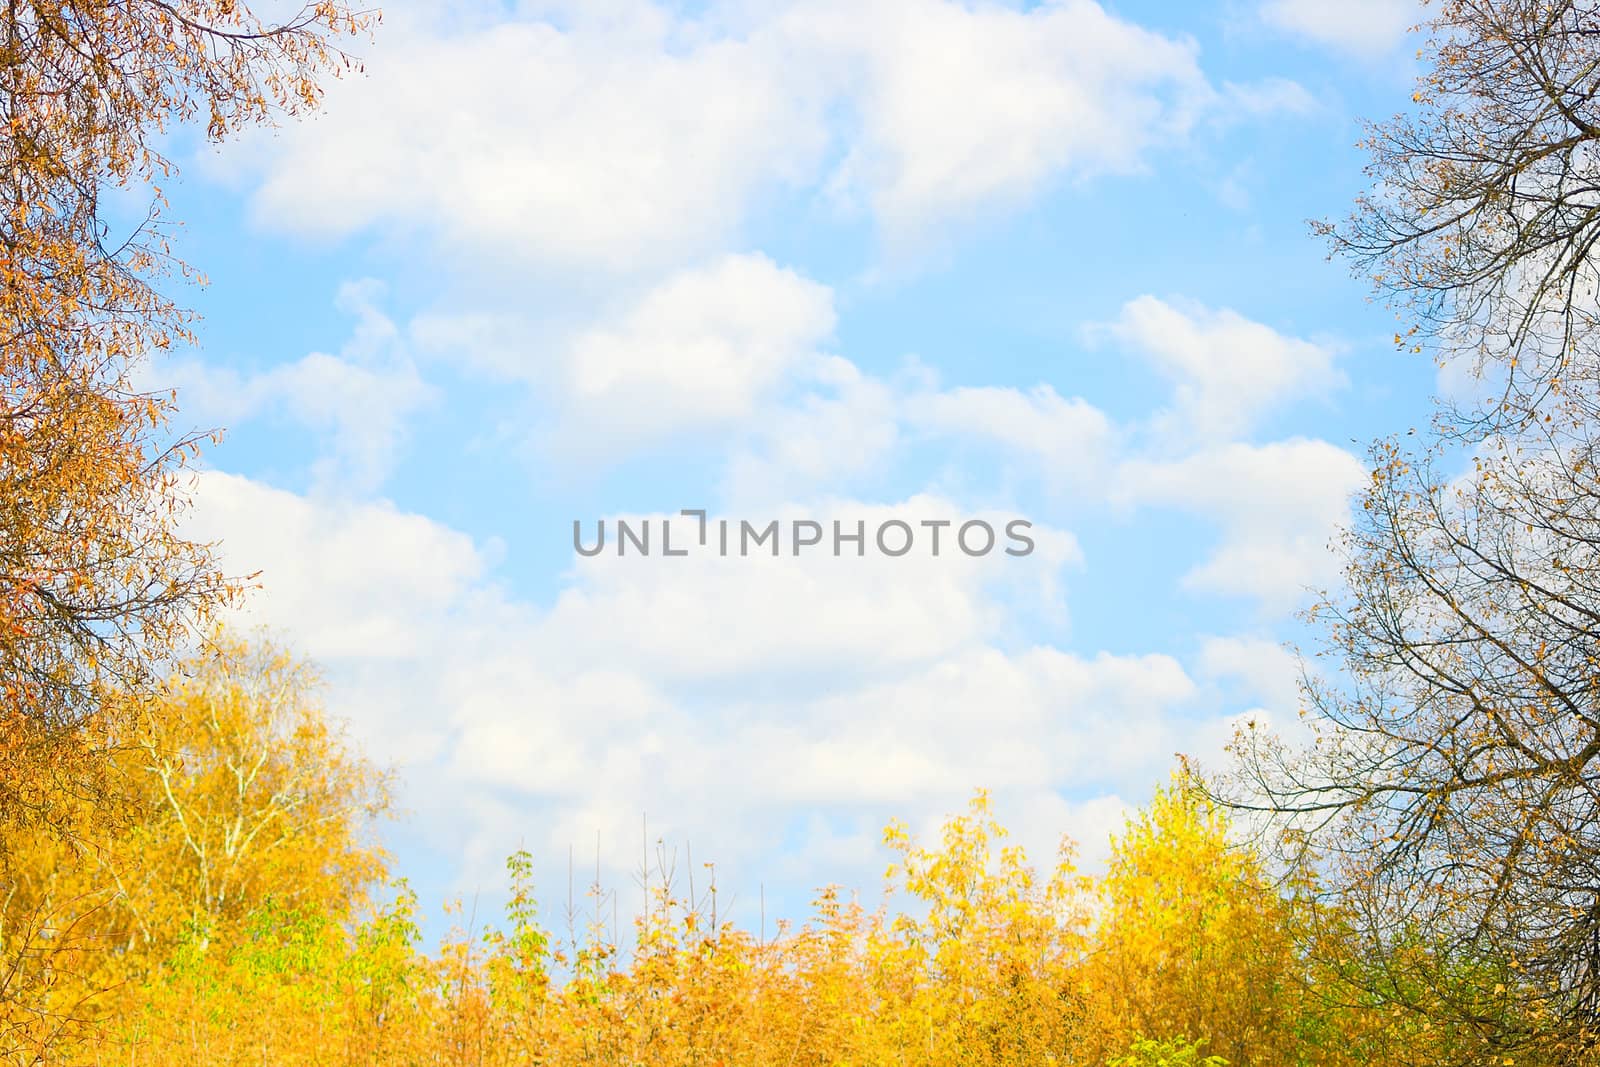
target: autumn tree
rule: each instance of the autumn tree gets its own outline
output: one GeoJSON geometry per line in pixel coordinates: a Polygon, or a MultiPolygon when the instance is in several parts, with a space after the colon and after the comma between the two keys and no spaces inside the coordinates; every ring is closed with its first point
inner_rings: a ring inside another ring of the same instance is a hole
{"type": "Polygon", "coordinates": [[[1351,257],[1403,316],[1399,341],[1477,376],[1478,389],[1441,407],[1435,433],[1419,449],[1382,441],[1372,451],[1373,478],[1343,543],[1347,585],[1318,608],[1330,665],[1310,678],[1306,698],[1315,741],[1296,752],[1259,737],[1247,746],[1240,802],[1284,816],[1292,837],[1318,857],[1359,941],[1357,975],[1377,1000],[1467,1036],[1451,1044],[1462,1063],[1491,1055],[1569,1064],[1593,1055],[1600,1032],[1600,563],[1600,347],[1596,347],[1600,173],[1600,6],[1575,0],[1447,0],[1437,6],[1413,113],[1371,128],[1372,188],[1346,222],[1325,227],[1337,251],[1351,257]]]}
{"type": "Polygon", "coordinates": [[[158,931],[229,922],[269,896],[284,905],[343,915],[383,870],[383,853],[369,834],[371,826],[388,808],[388,780],[355,751],[318,700],[316,679],[308,667],[271,643],[220,635],[180,667],[158,696],[129,717],[126,772],[142,792],[145,820],[119,842],[120,857],[107,864],[146,938],[158,931]],[[156,911],[150,902],[167,898],[166,908],[156,911]]]}
{"type": "MultiPolygon", "coordinates": [[[[543,928],[526,852],[510,859],[511,892],[502,929],[484,929],[478,913],[424,948],[412,895],[401,885],[390,900],[356,908],[332,885],[292,892],[297,860],[256,853],[248,889],[204,938],[182,931],[145,958],[102,1029],[51,1049],[48,1063],[318,1067],[397,1063],[503,1067],[608,1067],[613,1064],[827,1067],[843,1063],[936,1067],[1032,1067],[1055,1064],[1329,1067],[1448,1063],[1457,1051],[1481,1051],[1413,1014],[1397,1018],[1389,1002],[1342,1004],[1307,988],[1331,973],[1309,948],[1344,938],[1343,921],[1305,923],[1299,896],[1269,881],[1260,855],[1230,834],[1227,817],[1182,776],[1129,822],[1103,878],[1074,872],[1066,843],[1054,872],[1040,875],[1006,836],[982,793],[925,845],[891,824],[884,839],[894,856],[883,905],[871,911],[836,885],[818,890],[810,920],[753,933],[720,914],[709,881],[688,882],[662,847],[628,948],[597,909],[562,936],[543,928]]],[[[307,839],[287,847],[330,858],[338,880],[359,881],[364,867],[312,819],[307,839]]],[[[181,827],[156,817],[150,827],[169,847],[128,851],[126,863],[148,854],[152,871],[187,863],[181,827]]],[[[184,915],[195,894],[165,892],[156,873],[128,888],[184,915]]],[[[1479,979],[1459,966],[1416,971],[1438,985],[1479,979]]],[[[199,809],[217,780],[198,769],[184,810],[199,809]]],[[[120,949],[109,942],[98,954],[102,966],[115,966],[120,949]]],[[[73,987],[70,974],[57,983],[64,1004],[73,987]]],[[[16,1056],[0,1045],[0,1062],[37,1062],[16,1056]]],[[[1524,1067],[1568,1062],[1516,1057],[1524,1067]]],[[[23,1020],[48,1032],[51,1018],[23,1020]]]]}
{"type": "Polygon", "coordinates": [[[1206,1053],[1219,1055],[1231,1065],[1343,1062],[1337,1040],[1322,1050],[1297,928],[1295,903],[1268,874],[1259,856],[1231,838],[1228,815],[1206,798],[1198,782],[1181,772],[1155,794],[1150,806],[1130,818],[1114,845],[1108,870],[1098,885],[1098,919],[1084,979],[1089,1007],[1081,1041],[1107,1058],[1141,1043],[1201,1041],[1206,1053]]]}
{"type": "Polygon", "coordinates": [[[83,1037],[85,1023],[100,1020],[180,951],[202,955],[214,944],[225,957],[240,941],[258,941],[261,928],[299,924],[336,951],[338,928],[353,918],[385,873],[385,855],[372,836],[372,823],[388,809],[387,779],[355,752],[317,698],[315,680],[305,666],[274,645],[221,635],[180,665],[154,695],[129,695],[138,708],[111,717],[122,734],[112,738],[128,818],[120,821],[86,820],[96,831],[68,839],[47,829],[13,826],[0,834],[0,1057],[10,1043],[63,1055],[59,1039],[83,1037]]]}
{"type": "Polygon", "coordinates": [[[1347,591],[1318,609],[1335,663],[1306,691],[1316,743],[1295,751],[1264,741],[1247,747],[1244,767],[1255,803],[1288,817],[1328,865],[1347,905],[1356,907],[1371,954],[1423,937],[1429,957],[1478,975],[1442,998],[1410,982],[1393,983],[1422,995],[1429,1011],[1460,1021],[1478,1020],[1489,1052],[1514,1052],[1553,1041],[1574,1056],[1600,1036],[1600,579],[1600,482],[1595,476],[1600,420],[1572,418],[1564,406],[1536,425],[1539,439],[1497,437],[1479,450],[1469,471],[1454,477],[1431,456],[1408,454],[1392,441],[1374,450],[1374,478],[1347,542],[1347,591]],[[1501,994],[1517,997],[1516,1011],[1487,1008],[1501,994]]]}
{"type": "Polygon", "coordinates": [[[897,1038],[896,1062],[1013,1065],[1044,1063],[1065,1055],[1081,1015],[1076,976],[1089,920],[1084,883],[1073,865],[1074,849],[1062,839],[1054,866],[1041,874],[996,819],[988,793],[979,791],[964,814],[947,819],[937,845],[918,845],[900,823],[889,826],[883,838],[897,859],[889,874],[900,882],[908,898],[874,949],[882,973],[899,978],[891,987],[899,993],[881,1005],[885,1032],[897,1038]]]}
{"type": "Polygon", "coordinates": [[[156,286],[165,275],[188,273],[171,255],[160,185],[174,170],[158,149],[163,135],[186,123],[201,122],[211,138],[312,105],[318,98],[318,78],[346,64],[334,41],[367,25],[367,18],[332,0],[311,4],[283,23],[268,24],[235,0],[134,0],[89,4],[76,0],[15,0],[0,9],[0,744],[0,811],[6,819],[60,817],[49,805],[74,779],[70,749],[84,738],[71,731],[111,690],[135,687],[184,637],[187,623],[228,590],[207,547],[183,539],[176,526],[186,495],[179,474],[197,441],[166,432],[172,397],[139,392],[131,372],[140,357],[190,339],[188,316],[156,286]],[[145,217],[121,226],[105,203],[116,189],[150,197],[145,217]]]}
{"type": "Polygon", "coordinates": [[[1559,393],[1565,377],[1592,378],[1596,351],[1592,335],[1600,314],[1595,246],[1600,239],[1600,8],[1590,0],[1439,0],[1423,52],[1431,62],[1418,84],[1411,113],[1368,127],[1371,186],[1347,221],[1320,226],[1340,254],[1371,279],[1404,320],[1396,341],[1468,369],[1489,373],[1495,386],[1485,402],[1447,413],[1452,430],[1481,434],[1537,416],[1543,401],[1559,393]]]}

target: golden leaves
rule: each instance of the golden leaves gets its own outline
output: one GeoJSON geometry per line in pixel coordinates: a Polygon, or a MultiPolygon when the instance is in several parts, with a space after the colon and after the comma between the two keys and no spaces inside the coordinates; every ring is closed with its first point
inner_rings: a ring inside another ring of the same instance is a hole
{"type": "MultiPolygon", "coordinates": [[[[0,112],[7,120],[0,141],[0,686],[27,713],[61,725],[93,713],[107,688],[142,684],[150,666],[181,644],[191,624],[238,589],[217,572],[208,547],[183,541],[176,526],[186,501],[178,476],[202,438],[164,439],[172,398],[142,395],[133,386],[132,365],[146,353],[188,342],[191,317],[153,287],[163,274],[188,269],[172,258],[156,222],[163,203],[155,187],[150,219],[131,233],[116,234],[100,215],[100,193],[109,186],[141,186],[172,171],[154,146],[159,132],[204,110],[215,136],[311,101],[316,80],[337,65],[331,37],[363,28],[369,20],[329,3],[285,26],[268,26],[239,4],[202,1],[83,5],[56,0],[23,0],[0,11],[0,112]]],[[[0,821],[20,812],[0,781],[0,821]]]]}
{"type": "MultiPolygon", "coordinates": [[[[188,276],[157,227],[164,204],[155,182],[173,171],[156,147],[161,131],[205,113],[215,137],[315,101],[315,80],[340,66],[331,37],[363,28],[368,19],[328,3],[284,26],[267,26],[236,2],[204,0],[86,4],[63,0],[16,0],[0,11],[0,392],[0,736],[7,741],[0,764],[0,920],[32,893],[62,903],[52,866],[116,873],[69,851],[134,815],[119,801],[129,770],[118,759],[124,712],[148,696],[154,668],[188,640],[191,626],[240,588],[218,574],[209,546],[187,542],[177,529],[188,498],[179,475],[203,438],[166,439],[172,399],[139,393],[132,365],[146,354],[189,342],[192,318],[154,286],[171,271],[188,276]],[[145,224],[119,233],[99,210],[107,189],[149,187],[152,204],[145,224]]],[[[52,1033],[64,1041],[89,1000],[111,988],[104,973],[138,957],[129,944],[90,952],[63,935],[49,941],[40,966],[13,970],[0,1004],[0,1057],[10,1057],[17,1019],[28,1023],[29,1055],[52,1059],[52,1033]]],[[[212,903],[243,899],[227,864],[214,864],[217,848],[236,861],[251,849],[237,837],[213,843],[205,813],[185,807],[186,765],[162,763],[167,803],[204,874],[195,885],[223,883],[212,903]]],[[[270,840],[274,860],[298,854],[274,832],[295,825],[290,811],[256,824],[251,848],[270,840]]],[[[169,892],[182,895],[193,879],[178,857],[171,857],[169,892]]],[[[295,876],[313,884],[336,849],[305,861],[295,876]]],[[[125,912],[103,903],[90,924],[98,929],[125,912]]],[[[146,899],[114,877],[110,886],[118,900],[146,899]]],[[[146,935],[177,917],[141,918],[146,935]]],[[[0,924],[0,949],[7,948],[12,928],[0,924]]]]}
{"type": "MultiPolygon", "coordinates": [[[[52,790],[52,804],[78,821],[71,842],[52,828],[0,823],[0,972],[14,971],[10,999],[0,996],[0,1053],[15,1046],[60,1063],[92,1046],[108,1017],[139,1009],[131,994],[195,943],[236,944],[266,908],[333,925],[350,919],[384,869],[384,854],[367,839],[368,821],[387,806],[386,780],[348,751],[314,699],[310,675],[280,651],[217,635],[205,654],[183,664],[154,700],[126,693],[90,726],[51,739],[41,752],[75,779],[92,769],[104,785],[91,795],[31,772],[17,791],[52,790]],[[38,916],[47,916],[54,934],[40,941],[38,916]]],[[[25,719],[0,720],[0,739],[17,752],[36,729],[25,719]]]]}
{"type": "Polygon", "coordinates": [[[306,715],[305,690],[289,661],[232,643],[139,719],[136,765],[152,790],[141,820],[107,841],[108,859],[79,877],[112,872],[126,891],[112,913],[138,918],[137,951],[113,964],[128,981],[110,1002],[99,1033],[78,1032],[56,1051],[61,1063],[308,1065],[396,1063],[568,1067],[622,1064],[784,1067],[891,1064],[907,1067],[1032,1067],[1046,1063],[1365,1064],[1356,1035],[1385,1023],[1329,1012],[1303,992],[1303,937],[1291,901],[1266,885],[1253,855],[1227,841],[1227,823],[1182,776],[1128,825],[1104,879],[1085,879],[1072,869],[1066,843],[1054,873],[1043,879],[1006,837],[983,793],[928,846],[892,823],[884,838],[898,858],[891,885],[910,896],[897,914],[868,910],[836,886],[818,891],[811,922],[758,937],[705,910],[713,894],[696,897],[658,867],[628,951],[594,924],[561,937],[540,925],[527,853],[512,857],[505,932],[451,931],[431,953],[422,948],[413,895],[401,885],[392,904],[355,911],[339,887],[376,888],[381,868],[337,868],[353,841],[302,808],[295,817],[318,842],[296,840],[294,849],[335,863],[302,868],[265,850],[244,857],[258,871],[244,896],[208,894],[201,858],[224,852],[238,769],[258,762],[238,755],[268,743],[279,774],[316,776],[329,754],[294,744],[283,715],[306,715]]]}

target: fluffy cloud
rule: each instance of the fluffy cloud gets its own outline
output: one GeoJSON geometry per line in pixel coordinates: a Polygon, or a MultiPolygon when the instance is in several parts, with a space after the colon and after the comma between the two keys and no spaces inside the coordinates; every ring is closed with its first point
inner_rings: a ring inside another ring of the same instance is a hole
{"type": "Polygon", "coordinates": [[[835,356],[817,361],[807,391],[765,413],[757,427],[756,440],[730,457],[724,487],[725,499],[756,505],[806,497],[825,487],[835,492],[885,469],[902,437],[902,411],[907,381],[884,380],[866,374],[848,360],[835,356]]]}
{"type": "Polygon", "coordinates": [[[1301,662],[1283,643],[1255,636],[1210,636],[1203,641],[1198,659],[1198,671],[1209,678],[1237,681],[1262,708],[1279,719],[1288,719],[1299,706],[1301,662]]]}
{"type": "MultiPolygon", "coordinates": [[[[730,529],[736,539],[741,520],[759,529],[774,519],[787,532],[795,519],[811,519],[823,525],[824,545],[797,553],[785,542],[776,557],[759,548],[738,559],[706,554],[656,562],[621,556],[611,549],[575,564],[576,582],[561,595],[548,617],[540,646],[560,650],[565,661],[614,660],[623,648],[629,661],[659,677],[763,677],[807,671],[818,661],[855,674],[935,660],[997,634],[1002,616],[986,592],[1006,584],[1018,589],[1054,589],[1058,569],[1081,558],[1075,540],[1066,532],[1034,528],[1035,547],[1030,557],[1006,557],[1004,528],[1015,514],[961,512],[946,499],[920,495],[893,506],[828,500],[803,510],[791,506],[770,513],[729,516],[730,529]],[[910,524],[917,539],[913,551],[899,558],[883,558],[868,544],[862,557],[850,543],[833,556],[832,523],[849,532],[864,524],[869,541],[881,524],[896,519],[910,524]],[[985,519],[998,534],[1000,545],[987,556],[967,556],[954,545],[955,527],[972,518],[985,519]],[[932,554],[932,533],[922,522],[944,522],[937,557],[932,554]],[[590,643],[597,633],[609,634],[606,642],[590,643]]],[[[693,518],[677,517],[671,529],[679,548],[694,541],[698,524],[693,518]]],[[[593,543],[593,523],[585,523],[584,542],[593,543]]],[[[638,516],[657,525],[668,516],[638,516]]],[[[713,526],[706,533],[713,545],[720,536],[713,526]]]]}
{"type": "Polygon", "coordinates": [[[655,427],[741,420],[832,332],[835,322],[831,290],[757,256],[729,256],[704,269],[682,272],[654,287],[610,324],[585,331],[571,343],[566,366],[569,395],[578,407],[573,421],[592,425],[597,418],[623,420],[641,434],[655,427]]]}
{"type": "Polygon", "coordinates": [[[792,0],[775,8],[715,7],[697,19],[642,2],[620,2],[589,11],[548,4],[525,5],[510,19],[404,4],[390,15],[364,74],[333,85],[320,117],[250,143],[218,166],[254,186],[254,212],[263,224],[296,232],[345,234],[369,227],[434,234],[463,255],[514,264],[630,272],[722,248],[756,202],[773,191],[793,186],[865,206],[891,239],[911,238],[987,208],[1022,203],[1054,179],[1136,171],[1156,147],[1182,142],[1205,113],[1259,114],[1301,101],[1281,83],[1216,92],[1199,69],[1195,46],[1117,18],[1092,0],[1054,0],[1023,10],[945,0],[889,0],[864,6],[839,0],[792,0]]]}
{"type": "Polygon", "coordinates": [[[881,476],[909,446],[988,444],[1051,487],[1081,489],[1100,485],[1114,460],[1121,434],[1107,414],[1080,397],[1063,397],[1048,383],[1025,389],[1010,387],[941,387],[937,376],[915,359],[884,379],[868,375],[844,358],[832,357],[814,364],[805,391],[761,414],[754,443],[731,458],[726,485],[728,499],[755,501],[777,500],[881,476]]]}
{"type": "Polygon", "coordinates": [[[355,331],[337,355],[318,352],[247,375],[201,358],[168,361],[143,368],[146,388],[176,388],[187,420],[226,427],[260,417],[284,417],[323,435],[323,449],[311,472],[319,488],[365,493],[379,486],[390,472],[411,415],[435,399],[435,391],[421,379],[393,322],[378,307],[383,287],[369,280],[342,286],[337,305],[356,319],[355,331]]]}
{"type": "MultiPolygon", "coordinates": [[[[349,504],[297,496],[228,474],[202,474],[191,532],[224,538],[225,558],[264,570],[248,616],[283,630],[329,670],[332,702],[381,758],[402,760],[414,796],[451,796],[420,810],[426,829],[485,862],[471,878],[492,878],[490,863],[538,826],[534,847],[547,858],[603,832],[607,871],[627,871],[643,811],[665,832],[688,836],[722,861],[756,871],[775,841],[798,832],[806,885],[839,873],[871,882],[871,868],[823,871],[841,826],[866,840],[891,815],[922,821],[957,808],[970,788],[987,785],[1053,835],[1075,826],[1045,825],[1045,815],[1073,814],[1100,837],[1107,819],[1199,734],[1172,713],[1192,701],[1197,687],[1180,664],[1167,656],[1081,656],[1046,646],[1005,649],[1001,621],[1007,599],[1038,594],[1039,581],[1074,556],[1071,538],[1039,530],[1041,550],[1033,559],[633,558],[580,559],[555,602],[544,608],[507,598],[493,583],[492,547],[386,504],[349,504]],[[815,831],[794,828],[813,813],[826,818],[815,831]]],[[[834,514],[921,517],[955,514],[949,502],[919,497],[890,508],[839,502],[834,514]]]]}
{"type": "Polygon", "coordinates": [[[388,503],[354,503],[326,497],[308,498],[220,471],[198,475],[194,509],[187,519],[187,531],[201,540],[223,542],[236,574],[260,572],[261,589],[251,600],[251,616],[267,626],[282,629],[321,657],[407,659],[426,649],[430,634],[407,623],[407,619],[437,619],[484,577],[489,558],[471,539],[419,515],[400,512],[388,503]]]}
{"type": "Polygon", "coordinates": [[[869,5],[822,1],[791,9],[786,24],[840,72],[859,119],[859,134],[829,181],[835,194],[863,198],[891,237],[904,237],[994,203],[1023,201],[1053,177],[1136,171],[1150,147],[1182,139],[1216,96],[1197,66],[1194,45],[1157,34],[1113,16],[1091,0],[1054,0],[1023,11],[994,5],[973,6],[942,0],[897,0],[869,5]]]}
{"type": "Polygon", "coordinates": [[[453,248],[505,262],[623,270],[665,263],[718,245],[741,219],[743,205],[762,188],[812,172],[826,142],[819,101],[767,37],[705,39],[648,5],[633,5],[630,19],[581,19],[566,28],[536,19],[462,21],[403,7],[387,17],[382,43],[371,55],[366,74],[333,85],[323,116],[247,146],[263,173],[252,203],[264,224],[304,233],[347,233],[372,225],[433,232],[453,248]]]}
{"type": "Polygon", "coordinates": [[[1172,383],[1174,394],[1173,410],[1157,418],[1157,428],[1167,436],[1191,434],[1207,439],[1224,439],[1244,433],[1275,406],[1308,393],[1332,390],[1346,382],[1334,365],[1334,353],[1326,346],[1287,336],[1228,309],[1212,310],[1190,302],[1170,303],[1145,294],[1125,304],[1117,321],[1091,330],[1091,336],[1108,336],[1141,355],[1172,383]]]}
{"type": "Polygon", "coordinates": [[[960,387],[945,391],[932,391],[916,396],[909,402],[909,421],[925,430],[994,441],[1042,465],[1051,477],[1068,484],[1088,482],[1104,470],[1111,457],[1117,433],[1111,421],[1103,412],[1080,397],[1063,398],[1050,385],[1038,385],[1027,391],[1001,387],[960,387]]]}
{"type": "Polygon", "coordinates": [[[1269,25],[1316,43],[1357,54],[1375,56],[1390,52],[1404,37],[1407,29],[1421,20],[1424,14],[1417,0],[1346,0],[1340,3],[1328,3],[1323,0],[1269,0],[1260,7],[1260,16],[1269,25]]]}
{"type": "Polygon", "coordinates": [[[559,415],[548,435],[564,455],[605,454],[681,430],[727,429],[750,419],[798,369],[824,374],[827,360],[817,351],[835,329],[833,291],[759,255],[729,255],[673,273],[594,312],[594,321],[551,338],[517,317],[475,314],[422,316],[410,325],[418,350],[473,366],[492,377],[520,382],[548,398],[559,415]]]}
{"type": "Polygon", "coordinates": [[[833,290],[757,255],[733,255],[672,274],[559,338],[534,339],[532,326],[513,317],[432,314],[417,318],[408,328],[418,351],[475,366],[485,375],[526,385],[552,401],[559,416],[546,437],[565,458],[610,458],[647,440],[685,431],[716,431],[741,442],[730,454],[723,487],[726,498],[756,503],[776,503],[823,488],[836,491],[869,471],[880,471],[907,439],[988,442],[1037,470],[1053,485],[1081,487],[1103,479],[1119,443],[1118,429],[1106,414],[1080,397],[1063,397],[1051,386],[941,388],[936,375],[914,360],[888,376],[869,375],[848,359],[822,353],[836,325],[833,290]]]}
{"type": "Polygon", "coordinates": [[[1213,554],[1185,577],[1186,585],[1197,590],[1255,597],[1268,609],[1289,609],[1304,597],[1306,589],[1321,586],[1336,577],[1338,562],[1328,545],[1338,526],[1348,520],[1350,497],[1367,477],[1364,465],[1354,455],[1324,441],[1298,439],[1261,446],[1234,443],[1212,447],[1176,461],[1131,460],[1119,469],[1116,496],[1125,504],[1174,506],[1203,515],[1219,525],[1223,537],[1213,554]]]}

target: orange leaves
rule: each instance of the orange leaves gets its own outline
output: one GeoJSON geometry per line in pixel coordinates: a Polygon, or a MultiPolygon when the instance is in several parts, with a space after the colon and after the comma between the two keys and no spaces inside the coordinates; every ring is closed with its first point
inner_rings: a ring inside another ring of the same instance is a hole
{"type": "MultiPolygon", "coordinates": [[[[12,987],[17,1012],[0,1003],[0,1053],[12,1043],[40,1049],[50,1063],[87,1055],[111,1019],[129,1020],[146,1010],[128,998],[148,980],[158,998],[180,987],[193,996],[218,987],[166,986],[160,971],[216,948],[253,973],[276,958],[284,975],[331,965],[340,954],[333,933],[364,906],[366,893],[384,873],[384,855],[368,838],[368,821],[385,805],[384,780],[344,747],[312,696],[310,675],[280,651],[217,635],[204,655],[187,662],[153,700],[120,694],[93,723],[54,737],[28,716],[0,715],[0,739],[8,755],[35,754],[31,761],[0,763],[0,786],[23,801],[49,805],[53,821],[72,820],[72,845],[58,829],[15,818],[0,824],[0,971],[40,958],[12,987]],[[72,941],[28,942],[16,922],[43,909],[74,930],[72,941]],[[267,918],[295,934],[270,959],[259,952],[267,918]]],[[[385,961],[393,954],[392,925],[376,951],[385,961]]]]}
{"type": "MultiPolygon", "coordinates": [[[[368,20],[338,4],[325,4],[288,26],[269,26],[240,4],[197,0],[155,4],[79,4],[53,0],[21,0],[0,12],[0,107],[9,128],[0,142],[0,503],[0,601],[7,609],[0,635],[0,684],[29,696],[29,713],[69,724],[94,712],[107,687],[136,685],[187,637],[187,627],[237,588],[218,574],[206,546],[187,543],[176,532],[182,501],[173,476],[192,456],[196,439],[163,440],[171,400],[138,394],[130,376],[135,359],[188,340],[191,317],[153,287],[165,271],[183,268],[151,225],[121,234],[100,216],[100,195],[107,186],[142,186],[172,171],[154,146],[160,130],[203,109],[216,136],[313,100],[315,80],[338,68],[330,38],[364,28],[368,20]],[[261,96],[261,85],[279,85],[279,100],[261,96]]],[[[0,821],[21,810],[0,790],[0,821]]],[[[151,222],[163,206],[159,190],[152,188],[151,222]]]]}
{"type": "Polygon", "coordinates": [[[1210,1038],[1209,1049],[1237,1065],[1294,1062],[1305,1055],[1298,1029],[1306,1005],[1298,967],[1291,907],[1268,883],[1256,857],[1228,841],[1228,820],[1205,799],[1194,780],[1182,772],[1133,820],[1115,844],[1109,871],[1098,887],[1099,906],[1095,951],[1085,972],[1096,1046],[1110,1057],[1144,1033],[1210,1038]]]}
{"type": "MultiPolygon", "coordinates": [[[[351,838],[319,828],[315,809],[297,808],[306,867],[264,851],[240,854],[259,874],[243,895],[207,896],[199,858],[226,852],[224,825],[236,818],[240,756],[272,737],[275,774],[316,778],[329,759],[292,664],[267,651],[229,646],[138,721],[134,760],[151,793],[139,819],[105,838],[106,860],[64,863],[59,842],[5,840],[12,856],[31,861],[35,887],[54,879],[49,904],[97,939],[75,942],[76,979],[60,978],[50,994],[62,1005],[98,982],[103,998],[92,1027],[78,1026],[55,1043],[52,1063],[166,1067],[199,1062],[220,1067],[347,1067],[406,1064],[464,1067],[684,1067],[720,1064],[741,1067],[1032,1067],[1077,1064],[1342,1067],[1388,1060],[1363,1054],[1368,1035],[1408,1021],[1388,1008],[1330,1007],[1305,993],[1312,932],[1297,919],[1294,901],[1266,884],[1256,855],[1228,841],[1227,823],[1182,776],[1130,821],[1104,878],[1084,879],[1065,860],[1044,878],[1011,846],[982,793],[927,846],[894,825],[884,835],[898,859],[892,883],[913,897],[892,917],[887,907],[871,912],[835,886],[819,890],[810,922],[761,938],[706,914],[710,894],[684,898],[663,863],[649,877],[650,901],[630,946],[617,945],[598,923],[562,938],[541,925],[527,853],[508,860],[512,883],[502,930],[450,932],[428,952],[418,930],[415,898],[402,882],[384,890],[379,866],[351,866],[351,838]],[[117,899],[92,911],[74,902],[98,884],[118,886],[117,899]]],[[[260,797],[284,795],[282,780],[260,797]]]]}

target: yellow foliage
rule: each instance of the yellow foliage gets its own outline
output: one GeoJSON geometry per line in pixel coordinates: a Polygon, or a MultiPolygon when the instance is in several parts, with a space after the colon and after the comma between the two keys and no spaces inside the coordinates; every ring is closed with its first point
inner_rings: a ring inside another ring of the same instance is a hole
{"type": "Polygon", "coordinates": [[[8,757],[0,763],[0,820],[70,831],[82,809],[69,798],[99,787],[100,751],[70,729],[97,711],[108,692],[144,686],[154,666],[191,638],[190,623],[238,588],[221,576],[208,547],[182,538],[177,524],[188,499],[181,471],[200,441],[167,433],[172,396],[140,392],[133,371],[137,359],[187,340],[190,318],[153,284],[176,267],[166,242],[159,183],[173,171],[156,147],[170,124],[209,114],[214,137],[301,107],[316,99],[316,77],[344,64],[332,41],[368,23],[340,3],[313,4],[288,26],[267,25],[244,5],[216,0],[87,4],[66,0],[15,0],[0,11],[0,264],[0,737],[8,757]],[[141,226],[118,226],[101,211],[102,198],[113,189],[149,193],[150,216],[141,226]]]}
{"type": "Polygon", "coordinates": [[[1298,1063],[1304,970],[1293,939],[1291,906],[1268,881],[1255,854],[1229,843],[1227,817],[1207,801],[1195,783],[1180,773],[1130,823],[1115,845],[1108,872],[1097,888],[1099,908],[1094,957],[1085,973],[1095,1014],[1089,1030],[1103,1056],[1125,1047],[1139,1034],[1186,1035],[1208,1038],[1207,1050],[1237,1065],[1298,1063]]]}
{"type": "Polygon", "coordinates": [[[95,797],[70,800],[87,813],[70,839],[47,827],[20,825],[0,834],[0,1050],[51,1050],[125,1004],[141,982],[178,951],[201,951],[213,940],[230,943],[267,908],[293,911],[337,924],[353,913],[384,869],[384,854],[369,837],[368,825],[387,805],[386,781],[349,749],[315,702],[312,676],[281,651],[222,636],[181,668],[151,699],[131,700],[96,720],[97,744],[111,753],[118,804],[97,809],[95,797]],[[94,823],[95,813],[116,817],[94,823]]]}
{"type": "Polygon", "coordinates": [[[617,944],[600,919],[559,939],[540,923],[528,854],[510,858],[511,891],[503,925],[480,933],[453,932],[430,951],[421,944],[415,896],[389,876],[368,828],[386,808],[386,781],[348,748],[315,699],[314,678],[281,650],[220,635],[151,697],[118,706],[100,742],[116,752],[126,816],[77,839],[17,826],[0,833],[0,1063],[77,1065],[454,1065],[814,1067],[1088,1067],[1170,1065],[1332,1067],[1379,1062],[1427,1062],[1428,1049],[1472,1048],[1374,1001],[1339,1003],[1339,924],[1312,923],[1301,894],[1279,887],[1192,780],[1180,774],[1125,825],[1102,877],[1077,872],[1068,842],[1044,875],[1007,838],[983,792],[929,844],[892,824],[883,838],[893,856],[882,904],[871,911],[836,886],[819,891],[808,923],[758,938],[717,914],[716,891],[686,897],[667,875],[654,879],[628,945],[617,944]]]}

